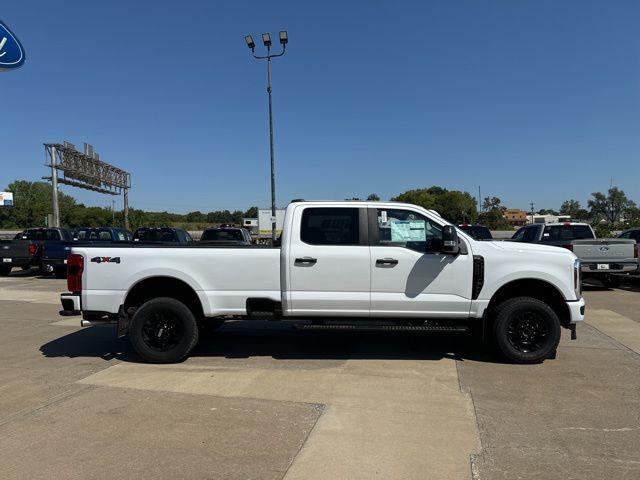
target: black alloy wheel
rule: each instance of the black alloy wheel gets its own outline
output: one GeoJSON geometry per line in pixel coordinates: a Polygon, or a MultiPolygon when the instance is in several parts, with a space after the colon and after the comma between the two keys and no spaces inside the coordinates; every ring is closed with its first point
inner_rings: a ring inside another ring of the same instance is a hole
{"type": "Polygon", "coordinates": [[[502,302],[496,309],[493,328],[495,343],[503,355],[510,361],[516,363],[528,364],[539,363],[548,358],[554,358],[560,339],[560,322],[557,315],[550,305],[538,299],[529,297],[516,297],[502,302]]]}

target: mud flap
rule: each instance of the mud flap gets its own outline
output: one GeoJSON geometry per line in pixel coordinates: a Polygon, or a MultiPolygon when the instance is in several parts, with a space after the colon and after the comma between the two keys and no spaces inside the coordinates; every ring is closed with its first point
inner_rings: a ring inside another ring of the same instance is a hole
{"type": "Polygon", "coordinates": [[[123,304],[119,308],[118,312],[117,331],[117,335],[119,339],[127,335],[129,331],[129,324],[130,322],[129,317],[125,311],[123,304]]]}
{"type": "Polygon", "coordinates": [[[571,340],[576,340],[577,338],[576,325],[575,323],[571,323],[570,325],[569,323],[568,329],[570,330],[571,334],[571,340]]]}

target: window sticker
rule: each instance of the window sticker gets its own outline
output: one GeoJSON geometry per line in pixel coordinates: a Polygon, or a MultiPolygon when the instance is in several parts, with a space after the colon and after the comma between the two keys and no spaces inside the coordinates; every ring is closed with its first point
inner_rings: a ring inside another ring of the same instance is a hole
{"type": "Polygon", "coordinates": [[[381,223],[387,223],[388,219],[387,215],[387,211],[383,210],[381,212],[381,223]]]}
{"type": "Polygon", "coordinates": [[[417,221],[397,220],[390,223],[391,231],[391,242],[398,242],[421,241],[426,241],[425,221],[417,221]]]}

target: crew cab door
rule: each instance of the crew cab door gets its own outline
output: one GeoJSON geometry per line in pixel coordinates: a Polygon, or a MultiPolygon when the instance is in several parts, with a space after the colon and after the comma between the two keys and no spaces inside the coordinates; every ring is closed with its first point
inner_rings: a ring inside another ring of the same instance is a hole
{"type": "Polygon", "coordinates": [[[293,228],[287,254],[287,275],[288,315],[337,316],[368,316],[370,304],[370,252],[366,236],[367,224],[367,208],[355,208],[347,206],[336,206],[326,207],[310,205],[303,205],[294,210],[293,228]]]}
{"type": "Polygon", "coordinates": [[[371,317],[384,317],[463,318],[468,316],[471,304],[473,261],[471,253],[454,255],[441,253],[442,235],[442,225],[418,212],[406,209],[369,208],[369,232],[371,259],[371,317]]]}

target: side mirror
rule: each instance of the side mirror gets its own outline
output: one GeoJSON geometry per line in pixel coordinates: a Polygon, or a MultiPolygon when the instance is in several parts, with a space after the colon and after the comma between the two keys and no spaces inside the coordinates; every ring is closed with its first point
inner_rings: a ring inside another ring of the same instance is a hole
{"type": "Polygon", "coordinates": [[[448,225],[444,225],[442,232],[442,245],[441,249],[442,253],[453,254],[459,254],[459,242],[457,232],[454,226],[448,225]]]}

